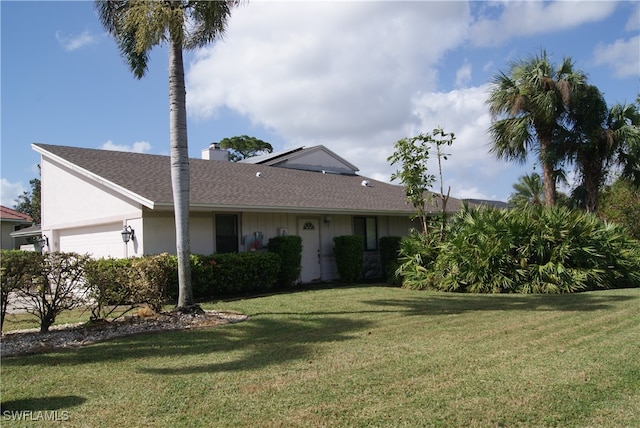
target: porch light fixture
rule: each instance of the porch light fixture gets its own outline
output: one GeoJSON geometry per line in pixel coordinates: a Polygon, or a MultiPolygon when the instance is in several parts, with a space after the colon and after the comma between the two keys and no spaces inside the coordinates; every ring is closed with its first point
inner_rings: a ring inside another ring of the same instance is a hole
{"type": "Polygon", "coordinates": [[[327,214],[324,218],[324,222],[325,224],[330,225],[332,221],[332,217],[328,215],[327,214]]]}
{"type": "Polygon", "coordinates": [[[134,229],[127,225],[125,225],[121,233],[123,242],[127,243],[131,240],[135,239],[135,233],[134,229]]]}
{"type": "Polygon", "coordinates": [[[42,237],[36,240],[37,243],[40,249],[43,249],[49,245],[48,238],[47,236],[43,235],[42,237]]]}

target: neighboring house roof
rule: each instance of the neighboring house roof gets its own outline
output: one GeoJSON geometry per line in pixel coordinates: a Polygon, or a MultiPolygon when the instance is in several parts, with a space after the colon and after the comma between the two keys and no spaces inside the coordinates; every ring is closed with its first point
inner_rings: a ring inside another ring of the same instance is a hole
{"type": "Polygon", "coordinates": [[[477,199],[463,199],[464,202],[467,202],[477,206],[487,206],[500,209],[505,209],[510,207],[510,206],[507,202],[491,200],[477,199]]]}
{"type": "Polygon", "coordinates": [[[269,153],[264,154],[243,159],[238,162],[245,163],[262,164],[268,162],[276,162],[280,159],[287,157],[289,155],[304,149],[304,146],[295,148],[287,149],[281,151],[269,153]]]}
{"type": "Polygon", "coordinates": [[[28,237],[41,236],[41,226],[39,225],[33,225],[28,227],[27,227],[14,232],[10,233],[10,236],[14,238],[24,237],[28,237]]]}
{"type": "MultiPolygon", "coordinates": [[[[197,159],[190,159],[190,205],[192,210],[222,209],[250,211],[274,211],[372,213],[405,215],[414,213],[414,209],[407,201],[402,187],[355,175],[328,174],[257,164],[197,159]]],[[[33,144],[32,147],[46,158],[65,166],[85,176],[87,180],[102,184],[150,208],[169,208],[173,206],[169,156],[155,155],[40,144],[33,144]]],[[[448,209],[455,212],[461,208],[461,201],[451,197],[448,209]]],[[[434,205],[431,211],[438,212],[438,208],[434,205]]]]}
{"type": "Polygon", "coordinates": [[[33,219],[29,215],[25,214],[4,206],[0,206],[0,219],[3,221],[19,223],[32,223],[33,219]]]}
{"type": "Polygon", "coordinates": [[[243,159],[239,162],[246,163],[259,164],[311,171],[330,173],[345,174],[355,175],[359,169],[354,165],[322,145],[310,147],[301,147],[282,151],[243,159]]]}

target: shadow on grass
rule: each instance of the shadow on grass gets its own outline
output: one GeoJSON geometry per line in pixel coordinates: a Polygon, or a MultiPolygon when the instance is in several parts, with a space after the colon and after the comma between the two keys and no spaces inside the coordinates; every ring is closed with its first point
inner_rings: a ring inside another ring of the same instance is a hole
{"type": "Polygon", "coordinates": [[[409,315],[423,315],[456,314],[478,311],[546,311],[550,310],[567,311],[593,311],[609,309],[616,303],[639,299],[639,296],[603,294],[597,291],[580,293],[565,294],[483,294],[404,290],[411,294],[411,298],[378,299],[364,300],[360,302],[372,308],[343,311],[311,311],[307,312],[285,311],[259,312],[254,315],[311,315],[315,316],[330,315],[402,313],[409,315]]]}
{"type": "Polygon", "coordinates": [[[599,294],[594,292],[567,294],[531,294],[527,295],[515,294],[475,294],[438,292],[426,294],[422,297],[406,299],[371,300],[363,302],[374,306],[395,307],[409,315],[422,315],[455,314],[476,311],[546,311],[550,310],[561,311],[593,311],[609,309],[617,303],[639,299],[635,296],[625,295],[599,294]]]}
{"type": "Polygon", "coordinates": [[[589,311],[609,309],[623,302],[638,299],[636,295],[621,295],[595,292],[559,295],[490,295],[403,291],[398,288],[397,298],[381,299],[367,299],[363,293],[351,304],[333,304],[326,296],[318,300],[317,311],[267,311],[250,314],[250,319],[240,323],[210,328],[142,334],[119,338],[82,348],[26,357],[6,358],[2,364],[7,367],[25,367],[43,365],[71,366],[85,364],[120,362],[141,360],[142,372],[156,374],[188,374],[204,372],[240,371],[262,368],[288,361],[312,358],[320,344],[353,339],[363,332],[376,326],[378,322],[375,317],[366,317],[362,315],[396,313],[401,316],[433,316],[480,311],[589,311]],[[177,367],[149,367],[149,358],[163,358],[176,359],[196,355],[202,357],[197,364],[177,367]]]}
{"type": "Polygon", "coordinates": [[[36,365],[72,366],[84,364],[111,363],[140,360],[141,365],[148,365],[149,359],[170,358],[166,361],[180,361],[182,357],[199,356],[199,364],[172,368],[140,367],[139,372],[155,374],[187,374],[207,372],[238,371],[258,369],[283,362],[310,358],[316,351],[316,344],[348,340],[357,336],[359,331],[370,328],[374,323],[369,321],[327,316],[308,316],[291,319],[277,319],[266,317],[255,317],[243,322],[210,328],[142,334],[119,338],[86,347],[27,357],[9,358],[3,360],[3,365],[27,368],[36,365]]]}
{"type": "Polygon", "coordinates": [[[84,403],[86,400],[85,398],[73,395],[69,395],[65,396],[53,396],[33,398],[29,398],[7,401],[3,401],[0,406],[3,413],[6,412],[13,412],[30,411],[34,412],[58,410],[78,406],[84,403]]]}

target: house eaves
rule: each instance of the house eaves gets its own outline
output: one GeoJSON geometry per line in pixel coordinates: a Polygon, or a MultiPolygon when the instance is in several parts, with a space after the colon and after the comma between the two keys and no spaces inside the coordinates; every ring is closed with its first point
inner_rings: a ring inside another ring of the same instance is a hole
{"type": "Polygon", "coordinates": [[[154,209],[155,204],[152,200],[145,198],[140,195],[101,176],[81,167],[74,163],[66,159],[47,150],[45,145],[37,144],[33,143],[32,147],[36,152],[81,175],[96,183],[103,185],[109,189],[150,209],[154,209]]]}

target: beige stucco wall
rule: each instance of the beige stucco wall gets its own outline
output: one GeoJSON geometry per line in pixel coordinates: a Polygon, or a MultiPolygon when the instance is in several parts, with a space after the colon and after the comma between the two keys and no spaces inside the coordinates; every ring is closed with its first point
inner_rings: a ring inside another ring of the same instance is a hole
{"type": "MultiPolygon", "coordinates": [[[[143,231],[145,250],[145,254],[157,254],[165,252],[172,254],[176,254],[175,221],[172,213],[166,212],[164,213],[147,213],[144,218],[143,225],[143,231]]],[[[214,252],[214,244],[215,240],[214,227],[214,217],[213,213],[207,213],[190,216],[190,242],[191,252],[197,254],[210,254],[214,252]]]]}
{"type": "MultiPolygon", "coordinates": [[[[299,235],[298,224],[298,219],[317,219],[319,224],[321,269],[321,279],[327,281],[337,279],[337,272],[333,250],[333,237],[343,235],[349,235],[353,233],[352,215],[330,214],[331,219],[329,223],[325,222],[326,215],[297,213],[273,213],[245,212],[238,213],[239,229],[239,250],[244,251],[241,238],[253,236],[255,232],[261,232],[263,236],[263,242],[266,246],[270,238],[277,236],[279,232],[284,229],[290,235],[299,235]]],[[[155,254],[163,252],[175,254],[175,228],[173,214],[167,213],[145,213],[143,223],[145,254],[155,254]]],[[[191,252],[198,254],[211,254],[215,252],[215,212],[193,214],[190,218],[190,228],[191,252]]],[[[378,237],[387,236],[403,236],[407,234],[411,225],[410,219],[403,217],[378,216],[378,237]]]]}

